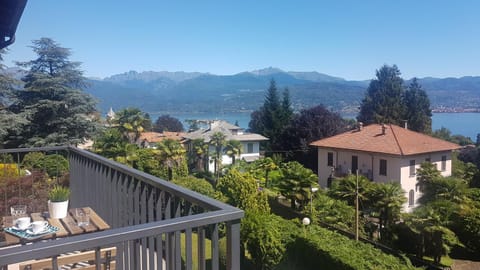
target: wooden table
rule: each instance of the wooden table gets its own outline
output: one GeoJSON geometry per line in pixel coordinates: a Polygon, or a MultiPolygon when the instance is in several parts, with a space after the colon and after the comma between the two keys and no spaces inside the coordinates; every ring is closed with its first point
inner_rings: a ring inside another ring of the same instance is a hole
{"type": "MultiPolygon", "coordinates": [[[[83,209],[90,212],[90,223],[86,226],[78,226],[74,215],[75,209],[70,209],[67,217],[60,219],[56,219],[48,217],[48,212],[40,213],[31,213],[29,215],[33,221],[42,221],[47,220],[49,224],[59,228],[57,232],[43,236],[34,240],[27,240],[13,235],[4,231],[0,231],[0,247],[2,247],[29,242],[70,236],[72,235],[76,235],[109,229],[110,227],[94,210],[89,207],[83,207],[83,209]]],[[[14,225],[14,220],[12,216],[7,216],[2,218],[2,228],[10,227],[14,225]]]]}

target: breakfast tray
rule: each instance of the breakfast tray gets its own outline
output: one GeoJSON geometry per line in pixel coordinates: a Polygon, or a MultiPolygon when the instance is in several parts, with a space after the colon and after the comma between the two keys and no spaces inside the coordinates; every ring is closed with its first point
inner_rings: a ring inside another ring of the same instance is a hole
{"type": "Polygon", "coordinates": [[[59,228],[55,226],[49,224],[46,228],[45,230],[40,233],[34,233],[29,230],[23,230],[17,229],[13,227],[8,227],[3,230],[15,236],[23,239],[32,240],[43,237],[43,236],[57,232],[59,228]]]}

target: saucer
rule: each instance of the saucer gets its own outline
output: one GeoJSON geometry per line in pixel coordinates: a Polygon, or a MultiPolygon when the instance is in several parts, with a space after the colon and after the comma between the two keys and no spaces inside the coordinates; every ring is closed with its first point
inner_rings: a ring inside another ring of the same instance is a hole
{"type": "Polygon", "coordinates": [[[19,231],[24,231],[31,228],[31,223],[30,225],[26,227],[23,229],[20,228],[15,225],[11,227],[13,229],[19,231]]]}
{"type": "Polygon", "coordinates": [[[49,232],[49,229],[47,225],[46,227],[45,227],[40,231],[35,233],[31,228],[27,229],[26,232],[31,235],[36,235],[43,234],[49,232]]]}

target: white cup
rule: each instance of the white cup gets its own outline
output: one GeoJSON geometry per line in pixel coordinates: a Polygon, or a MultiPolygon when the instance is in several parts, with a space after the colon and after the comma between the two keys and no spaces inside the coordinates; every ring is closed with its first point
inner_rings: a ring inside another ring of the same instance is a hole
{"type": "Polygon", "coordinates": [[[48,226],[48,222],[46,221],[36,221],[32,222],[32,232],[36,234],[37,233],[43,232],[46,228],[48,226]]]}
{"type": "Polygon", "coordinates": [[[23,217],[16,219],[15,224],[15,225],[18,229],[23,230],[27,229],[30,225],[31,224],[30,217],[23,217]]]}

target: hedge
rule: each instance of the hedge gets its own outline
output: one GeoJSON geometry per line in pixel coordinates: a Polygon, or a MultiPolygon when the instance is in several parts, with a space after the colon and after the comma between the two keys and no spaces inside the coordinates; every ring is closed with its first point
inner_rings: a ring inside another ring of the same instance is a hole
{"type": "Polygon", "coordinates": [[[384,269],[415,269],[408,260],[386,254],[370,245],[361,242],[357,242],[339,234],[320,227],[310,226],[307,231],[306,237],[300,235],[288,248],[290,259],[302,264],[302,269],[345,269],[349,270],[384,269]]]}

